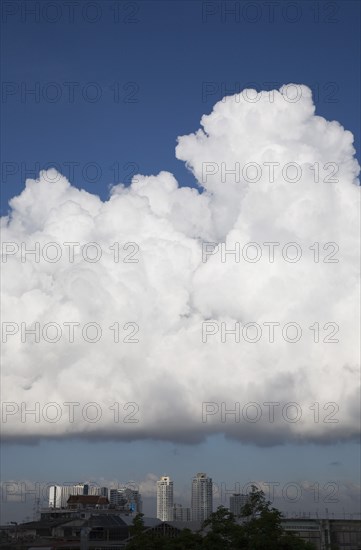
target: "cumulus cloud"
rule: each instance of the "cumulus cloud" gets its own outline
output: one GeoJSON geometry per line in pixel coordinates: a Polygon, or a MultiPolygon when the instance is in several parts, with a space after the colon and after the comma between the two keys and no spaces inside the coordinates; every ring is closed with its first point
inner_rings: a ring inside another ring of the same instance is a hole
{"type": "Polygon", "coordinates": [[[130,186],[115,184],[107,201],[73,186],[53,169],[41,173],[38,180],[27,180],[25,189],[10,201],[10,214],[2,219],[3,261],[3,434],[9,438],[67,437],[148,438],[192,442],[220,432],[242,441],[268,445],[292,441],[329,442],[358,436],[359,375],[358,370],[359,330],[358,280],[359,250],[359,166],[354,157],[353,136],[338,123],[317,116],[308,87],[292,85],[297,95],[290,98],[287,86],[278,91],[242,93],[224,98],[202,119],[199,131],[179,138],[175,154],[194,174],[200,189],[181,187],[172,174],[164,171],[152,176],[137,175],[130,186]],[[39,331],[34,336],[24,331],[31,327],[39,331]],[[35,249],[37,253],[25,255],[25,250],[35,249]]]}

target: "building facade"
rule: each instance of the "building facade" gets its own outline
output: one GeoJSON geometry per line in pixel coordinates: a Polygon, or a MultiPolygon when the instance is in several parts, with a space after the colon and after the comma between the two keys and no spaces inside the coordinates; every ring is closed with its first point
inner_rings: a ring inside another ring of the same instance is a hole
{"type": "MultiPolygon", "coordinates": [[[[63,539],[72,537],[72,548],[81,548],[81,532],[83,527],[90,530],[89,539],[92,548],[98,548],[118,550],[126,547],[126,543],[131,535],[132,517],[115,515],[105,513],[105,510],[93,510],[87,514],[77,510],[48,510],[44,517],[39,520],[17,525],[15,532],[13,526],[2,526],[10,543],[7,548],[18,548],[16,542],[19,536],[37,537],[37,548],[49,548],[49,537],[53,538],[52,545],[57,548],[69,549],[69,543],[63,539]],[[58,521],[53,521],[54,515],[58,516],[58,521]]],[[[283,518],[282,523],[283,528],[296,534],[305,540],[313,543],[317,550],[361,550],[361,521],[357,520],[294,518],[283,518]]],[[[178,535],[184,527],[170,522],[162,522],[153,518],[144,518],[144,524],[147,529],[145,534],[151,538],[156,534],[166,535],[172,538],[178,535]]],[[[197,532],[200,528],[200,524],[190,522],[187,527],[193,532],[197,532]]]]}
{"type": "Polygon", "coordinates": [[[110,489],[109,493],[109,497],[110,505],[115,508],[123,508],[125,507],[127,503],[127,499],[124,490],[118,489],[110,489]]]}
{"type": "Polygon", "coordinates": [[[313,544],[317,550],[361,550],[361,520],[321,519],[293,518],[284,518],[281,523],[283,528],[287,531],[291,531],[299,536],[304,540],[313,544]]]}
{"type": "Polygon", "coordinates": [[[136,514],[138,513],[142,513],[142,500],[141,495],[138,490],[130,489],[131,488],[126,488],[124,492],[127,500],[128,510],[136,514]]]}
{"type": "Polygon", "coordinates": [[[163,521],[169,521],[173,520],[173,483],[169,476],[161,476],[160,480],[157,483],[157,518],[163,521]]]}
{"type": "Polygon", "coordinates": [[[208,477],[205,473],[197,473],[192,482],[191,511],[192,521],[205,521],[213,511],[212,479],[208,477]]]}
{"type": "Polygon", "coordinates": [[[100,495],[100,488],[95,486],[90,486],[87,484],[77,484],[73,485],[54,485],[49,488],[49,508],[64,508],[67,506],[67,502],[70,496],[75,495],[100,495]]]}
{"type": "Polygon", "coordinates": [[[105,497],[109,499],[109,491],[107,487],[101,487],[100,489],[100,493],[99,493],[100,495],[105,497]]]}
{"type": "Polygon", "coordinates": [[[248,499],[248,495],[239,493],[234,493],[234,494],[230,496],[229,504],[229,508],[231,513],[238,517],[242,515],[241,511],[244,505],[247,503],[248,499]]]}
{"type": "Polygon", "coordinates": [[[49,508],[61,508],[61,491],[62,487],[57,485],[56,485],[49,487],[49,508]]]}
{"type": "Polygon", "coordinates": [[[189,507],[185,507],[180,504],[174,504],[173,511],[173,520],[176,521],[187,522],[191,521],[191,511],[189,507]]]}
{"type": "Polygon", "coordinates": [[[80,510],[84,509],[93,508],[97,510],[107,509],[109,506],[109,502],[107,498],[103,496],[99,495],[71,495],[68,500],[67,505],[68,509],[76,510],[80,510]]]}
{"type": "Polygon", "coordinates": [[[124,489],[110,489],[109,493],[109,497],[110,505],[113,508],[137,514],[142,512],[142,500],[141,495],[138,490],[129,489],[128,487],[124,489]]]}

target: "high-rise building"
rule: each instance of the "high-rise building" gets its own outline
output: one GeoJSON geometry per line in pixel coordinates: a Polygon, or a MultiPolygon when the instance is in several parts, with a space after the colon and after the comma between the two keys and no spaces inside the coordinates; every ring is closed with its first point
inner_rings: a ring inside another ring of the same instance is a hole
{"type": "Polygon", "coordinates": [[[131,512],[138,513],[142,513],[142,500],[141,495],[138,490],[130,489],[131,488],[126,488],[124,492],[127,500],[128,507],[131,512]]]}
{"type": "Polygon", "coordinates": [[[180,504],[174,504],[173,511],[173,519],[174,521],[178,521],[187,522],[191,520],[191,511],[189,507],[184,507],[180,504]]]}
{"type": "Polygon", "coordinates": [[[213,510],[212,485],[212,479],[208,477],[205,473],[197,473],[192,482],[192,495],[191,500],[192,520],[199,521],[203,521],[209,517],[213,510]]]}
{"type": "Polygon", "coordinates": [[[113,507],[120,508],[125,508],[127,503],[127,499],[124,490],[118,489],[110,489],[109,496],[110,505],[113,507]]]}
{"type": "Polygon", "coordinates": [[[123,489],[110,489],[109,498],[110,506],[124,511],[128,511],[136,513],[142,513],[142,502],[141,495],[138,490],[134,490],[129,488],[125,488],[123,489]]]}
{"type": "Polygon", "coordinates": [[[241,511],[243,507],[247,502],[249,497],[245,494],[235,493],[234,494],[230,496],[230,507],[229,505],[230,512],[236,516],[241,516],[241,511]]]}
{"type": "Polygon", "coordinates": [[[56,485],[49,487],[49,508],[61,508],[62,487],[57,485],[56,485]]]}
{"type": "Polygon", "coordinates": [[[103,496],[107,498],[109,497],[109,492],[107,487],[101,487],[99,492],[100,496],[103,496]]]}
{"type": "Polygon", "coordinates": [[[163,521],[173,521],[173,483],[169,476],[161,476],[160,480],[157,483],[157,518],[163,521]]]}

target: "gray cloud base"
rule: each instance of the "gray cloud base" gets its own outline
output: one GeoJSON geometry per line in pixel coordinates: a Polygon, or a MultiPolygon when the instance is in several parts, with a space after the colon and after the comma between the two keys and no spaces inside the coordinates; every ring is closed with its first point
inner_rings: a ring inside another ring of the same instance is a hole
{"type": "Polygon", "coordinates": [[[10,201],[11,215],[2,219],[3,242],[24,243],[30,250],[37,241],[42,250],[48,242],[65,243],[97,243],[103,254],[98,262],[85,261],[78,248],[71,263],[65,252],[58,262],[22,260],[20,254],[10,254],[3,266],[3,322],[35,324],[79,322],[81,326],[96,321],[103,331],[99,342],[91,343],[78,336],[72,344],[64,336],[56,343],[28,338],[21,343],[20,332],[9,336],[3,346],[3,401],[34,408],[34,404],[58,403],[62,414],[56,423],[27,415],[22,422],[20,412],[8,415],[3,425],[3,436],[11,441],[69,437],[134,439],[149,438],[197,443],[209,435],[222,432],[241,441],[265,445],[297,441],[331,442],[356,438],[359,431],[359,382],[358,365],[359,335],[358,276],[359,256],[359,167],[355,159],[352,134],[336,123],[315,115],[310,89],[299,85],[300,98],[293,102],[285,99],[285,91],[261,92],[253,103],[241,94],[229,97],[216,104],[211,114],[202,118],[200,131],[179,138],[175,155],[191,169],[204,192],[179,186],[173,175],[165,171],[153,176],[136,175],[130,187],[115,184],[107,201],[75,187],[53,170],[41,173],[38,180],[27,180],[25,190],[10,201]],[[273,263],[264,256],[257,262],[235,260],[230,254],[223,263],[219,252],[202,261],[202,243],[224,243],[227,250],[250,243],[279,242],[273,263]],[[227,329],[250,321],[264,328],[259,342],[221,340],[221,322],[227,329]],[[264,323],[279,322],[281,328],[292,321],[302,326],[302,337],[293,344],[278,335],[271,344],[264,323]],[[276,162],[273,181],[265,168],[257,181],[226,173],[249,162],[264,168],[276,162]],[[116,242],[123,244],[133,242],[138,246],[137,263],[115,262],[112,246],[116,242]],[[316,262],[312,246],[318,242],[323,256],[325,243],[336,243],[338,263],[316,262]],[[303,254],[298,262],[285,261],[280,251],[286,243],[297,243],[303,254]],[[102,414],[97,423],[81,417],[81,407],[88,402],[97,402],[102,414]],[[293,422],[281,415],[283,405],[295,401],[302,411],[299,421],[293,422]],[[243,407],[252,402],[258,403],[263,415],[257,422],[242,418],[243,407]],[[281,168],[292,162],[301,167],[300,180],[291,182],[281,168]],[[338,324],[337,343],[324,343],[326,323],[338,324]],[[126,323],[136,323],[138,344],[124,342],[126,323]],[[218,332],[202,342],[203,323],[212,321],[218,332]],[[240,422],[229,414],[222,419],[222,402],[227,410],[240,403],[240,422]],[[80,403],[73,422],[68,421],[66,402],[80,403]],[[337,182],[328,183],[329,171],[324,169],[326,162],[337,166],[337,182]],[[213,403],[218,412],[201,419],[204,402],[213,403]],[[274,422],[269,421],[267,402],[279,402],[274,422]],[[133,410],[126,403],[137,404],[136,423],[123,420],[133,410]],[[319,322],[320,341],[315,343],[310,327],[319,322]],[[120,323],[120,342],[114,342],[113,323],[120,323]],[[118,403],[120,420],[115,423],[113,404],[118,403]],[[328,423],[329,403],[338,409],[328,423]],[[320,167],[319,180],[315,181],[315,162],[320,167]],[[315,403],[319,404],[319,417],[315,418],[315,403]]]}

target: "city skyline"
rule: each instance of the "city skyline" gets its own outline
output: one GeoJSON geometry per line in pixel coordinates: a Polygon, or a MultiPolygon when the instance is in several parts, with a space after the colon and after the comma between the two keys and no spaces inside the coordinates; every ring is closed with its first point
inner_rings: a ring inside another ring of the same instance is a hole
{"type": "MultiPolygon", "coordinates": [[[[236,495],[240,495],[242,504],[244,504],[244,495],[249,493],[253,485],[264,492],[266,499],[281,510],[285,517],[321,517],[358,519],[361,515],[359,508],[359,491],[356,485],[353,491],[353,499],[348,500],[346,491],[335,481],[330,480],[323,484],[313,480],[297,481],[293,480],[283,484],[274,480],[262,481],[253,479],[228,482],[212,479],[212,496],[213,510],[222,505],[231,509],[232,505],[231,499],[236,495]]],[[[105,495],[106,490],[109,502],[114,504],[117,500],[116,493],[124,497],[124,493],[139,494],[138,501],[140,508],[145,515],[157,518],[157,483],[164,477],[172,483],[173,510],[168,517],[172,517],[175,506],[182,506],[182,511],[178,509],[180,516],[188,517],[187,521],[192,520],[192,486],[197,475],[190,475],[187,483],[180,483],[178,475],[174,471],[174,477],[150,475],[146,481],[137,483],[134,479],[127,481],[107,481],[103,478],[98,482],[89,480],[85,482],[65,482],[58,485],[58,502],[65,506],[67,498],[70,494],[83,494],[85,486],[88,495],[105,495]],[[61,491],[61,486],[65,487],[65,492],[61,491]]],[[[5,519],[9,521],[13,520],[22,521],[35,515],[35,508],[47,508],[54,497],[52,491],[53,484],[23,482],[17,481],[2,483],[2,501],[8,505],[11,514],[5,519]]],[[[239,500],[237,499],[233,506],[239,506],[239,500]]]]}
{"type": "Polygon", "coordinates": [[[50,486],[49,505],[56,504],[57,491],[61,497],[56,507],[38,508],[36,519],[24,523],[12,522],[1,526],[1,541],[6,549],[27,547],[31,544],[55,544],[67,549],[69,541],[76,548],[90,548],[94,546],[108,550],[110,541],[117,550],[124,548],[143,548],[148,541],[155,550],[166,544],[168,548],[173,538],[174,547],[188,549],[191,541],[199,548],[204,546],[223,549],[226,541],[236,543],[235,547],[253,550],[257,544],[262,548],[271,544],[276,548],[306,548],[314,550],[327,550],[333,548],[340,550],[359,550],[361,519],[340,519],[330,518],[327,508],[325,517],[302,514],[291,517],[278,511],[265,497],[263,492],[253,485],[247,495],[238,493],[230,495],[230,507],[218,506],[216,513],[212,514],[212,480],[204,473],[197,473],[192,480],[192,509],[173,503],[173,483],[168,476],[161,476],[157,483],[157,518],[143,516],[141,494],[126,488],[122,491],[101,487],[94,491],[88,484],[78,484],[71,487],[50,486]],[[62,496],[67,497],[65,507],[62,502],[62,496]],[[134,501],[137,508],[132,507],[134,501]]]}
{"type": "MultiPolygon", "coordinates": [[[[2,468],[0,525],[33,517],[39,504],[48,503],[48,486],[88,485],[88,496],[103,486],[112,491],[112,505],[141,507],[145,516],[157,517],[157,481],[167,475],[173,484],[159,516],[191,517],[193,476],[204,472],[212,481],[204,493],[193,491],[193,514],[204,514],[212,492],[214,511],[234,494],[246,494],[253,482],[284,514],[347,519],[360,513],[360,237],[360,51],[361,3],[356,1],[296,0],[247,2],[243,0],[160,1],[17,0],[1,3],[2,64],[1,113],[2,128],[1,245],[1,460],[2,468]]],[[[52,503],[65,503],[67,493],[53,489],[52,503]]]]}

